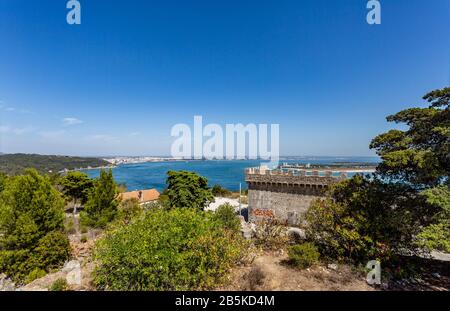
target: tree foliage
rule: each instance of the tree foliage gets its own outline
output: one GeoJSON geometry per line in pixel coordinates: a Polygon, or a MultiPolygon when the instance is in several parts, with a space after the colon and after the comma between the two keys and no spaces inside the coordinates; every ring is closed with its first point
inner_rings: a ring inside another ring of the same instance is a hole
{"type": "Polygon", "coordinates": [[[207,179],[193,172],[183,171],[169,171],[167,181],[168,188],[167,191],[171,207],[189,208],[193,208],[198,210],[202,210],[212,202],[214,202],[214,196],[209,188],[207,179]]]}
{"type": "Polygon", "coordinates": [[[224,188],[217,184],[213,186],[211,190],[214,196],[221,197],[228,197],[232,194],[231,191],[228,190],[224,188]]]}
{"type": "Polygon", "coordinates": [[[96,158],[74,157],[69,156],[49,155],[27,154],[2,154],[0,157],[0,170],[10,175],[15,175],[22,174],[26,168],[34,168],[42,174],[46,174],[50,172],[57,173],[66,169],[71,170],[80,168],[95,167],[101,167],[110,165],[110,163],[102,159],[96,158]]]}
{"type": "Polygon", "coordinates": [[[389,122],[404,123],[406,130],[391,130],[374,138],[370,146],[383,159],[373,176],[358,176],[331,187],[328,198],[314,203],[307,214],[309,235],[319,247],[322,253],[335,258],[344,258],[359,261],[376,258],[386,258],[405,252],[416,253],[420,250],[431,250],[435,249],[449,251],[450,236],[449,223],[450,181],[449,177],[450,167],[450,114],[449,109],[450,87],[431,92],[423,97],[429,102],[429,107],[407,109],[387,118],[389,122]]]}
{"type": "Polygon", "coordinates": [[[409,108],[387,118],[388,122],[402,123],[408,126],[407,130],[392,130],[378,136],[372,141],[370,147],[376,150],[383,161],[378,168],[378,173],[394,181],[407,182],[420,189],[437,186],[443,183],[449,185],[450,159],[450,114],[449,101],[450,87],[431,92],[423,97],[431,104],[426,108],[409,108]]]}
{"type": "Polygon", "coordinates": [[[0,270],[17,281],[22,282],[34,270],[39,269],[47,271],[61,264],[69,257],[70,251],[68,239],[62,234],[64,215],[64,201],[58,191],[54,189],[48,177],[39,175],[36,170],[31,169],[26,171],[24,175],[8,178],[3,191],[0,194],[0,270]]]}
{"type": "Polygon", "coordinates": [[[84,210],[81,214],[81,220],[83,225],[94,227],[103,228],[114,219],[117,213],[118,202],[117,197],[118,191],[113,176],[111,168],[109,171],[101,170],[100,175],[94,182],[94,186],[89,193],[87,202],[84,210]]]}
{"type": "Polygon", "coordinates": [[[79,201],[81,204],[85,204],[87,202],[89,193],[94,185],[94,181],[90,178],[89,178],[87,174],[80,172],[75,171],[71,171],[63,178],[60,183],[62,187],[62,190],[64,194],[77,202],[79,201]]]}

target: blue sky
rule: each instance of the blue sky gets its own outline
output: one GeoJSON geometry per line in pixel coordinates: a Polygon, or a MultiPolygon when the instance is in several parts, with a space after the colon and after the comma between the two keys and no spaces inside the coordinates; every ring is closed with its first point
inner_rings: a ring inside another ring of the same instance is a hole
{"type": "Polygon", "coordinates": [[[371,138],[393,126],[385,122],[385,116],[410,106],[424,105],[421,98],[428,91],[450,85],[450,0],[382,0],[382,25],[371,26],[366,23],[366,0],[253,1],[239,0],[150,1],[130,0],[126,1],[82,0],[82,25],[72,27],[66,23],[66,0],[0,0],[0,151],[52,154],[87,155],[168,155],[171,143],[170,130],[175,123],[192,123],[194,115],[202,115],[205,123],[279,123],[281,155],[373,155],[368,146],[371,138]]]}

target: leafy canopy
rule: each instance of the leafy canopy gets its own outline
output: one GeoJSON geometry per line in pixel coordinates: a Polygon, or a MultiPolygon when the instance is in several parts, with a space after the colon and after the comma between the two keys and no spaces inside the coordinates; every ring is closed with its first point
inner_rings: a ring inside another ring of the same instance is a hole
{"type": "Polygon", "coordinates": [[[193,208],[198,210],[202,210],[212,202],[214,202],[214,196],[209,188],[207,179],[193,172],[183,171],[170,171],[167,173],[168,177],[166,182],[168,186],[167,193],[171,207],[189,208],[193,208]]]}
{"type": "Polygon", "coordinates": [[[117,195],[118,193],[116,184],[113,177],[111,168],[109,171],[101,170],[99,178],[95,180],[93,189],[89,193],[87,202],[84,210],[81,214],[81,220],[83,225],[94,227],[103,228],[114,219],[117,213],[118,204],[117,195]]]}
{"type": "Polygon", "coordinates": [[[331,257],[361,261],[378,257],[390,257],[407,251],[413,253],[424,250],[442,250],[450,252],[450,220],[449,213],[450,191],[450,112],[449,108],[450,86],[441,90],[434,90],[423,97],[430,105],[426,108],[410,108],[388,117],[387,121],[404,124],[405,130],[394,129],[375,137],[370,145],[382,159],[375,174],[369,177],[358,176],[331,187],[327,199],[314,203],[308,213],[308,217],[310,235],[323,254],[331,257]]]}
{"type": "Polygon", "coordinates": [[[85,204],[87,202],[89,193],[94,185],[94,181],[90,178],[89,178],[87,174],[80,172],[75,171],[71,171],[61,180],[61,184],[63,192],[65,195],[75,200],[76,201],[80,201],[81,204],[85,204]]]}
{"type": "Polygon", "coordinates": [[[0,194],[0,270],[17,281],[23,281],[34,270],[38,269],[46,271],[64,262],[69,256],[70,251],[68,239],[62,234],[64,214],[64,200],[56,189],[52,186],[49,177],[40,175],[36,170],[32,169],[26,171],[24,175],[17,176],[8,178],[3,190],[0,194]]]}
{"type": "Polygon", "coordinates": [[[445,183],[449,186],[450,156],[450,110],[449,106],[450,86],[441,90],[434,90],[423,97],[431,104],[426,108],[409,108],[387,118],[388,122],[403,123],[409,128],[405,130],[391,130],[376,137],[369,146],[376,150],[383,161],[378,168],[378,172],[385,177],[403,182],[407,182],[419,188],[424,188],[436,186],[445,183]]]}

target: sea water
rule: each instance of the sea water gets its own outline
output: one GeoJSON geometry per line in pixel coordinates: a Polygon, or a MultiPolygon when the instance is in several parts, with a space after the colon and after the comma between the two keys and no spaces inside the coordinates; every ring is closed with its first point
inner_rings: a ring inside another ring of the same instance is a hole
{"type": "MultiPolygon", "coordinates": [[[[183,170],[195,172],[207,178],[210,186],[218,184],[227,189],[234,191],[238,191],[240,182],[243,188],[246,188],[245,177],[245,169],[251,167],[256,167],[265,162],[261,160],[238,160],[228,161],[224,160],[204,161],[195,160],[193,161],[178,161],[150,162],[134,164],[124,164],[113,168],[113,174],[117,183],[125,184],[129,191],[143,189],[155,188],[162,192],[166,187],[167,171],[178,171],[183,170]]],[[[340,163],[375,163],[379,161],[378,158],[370,157],[304,157],[294,159],[290,158],[286,159],[281,159],[279,163],[318,164],[326,165],[340,163]]],[[[92,169],[83,171],[93,178],[98,177],[100,169],[92,169]]]]}

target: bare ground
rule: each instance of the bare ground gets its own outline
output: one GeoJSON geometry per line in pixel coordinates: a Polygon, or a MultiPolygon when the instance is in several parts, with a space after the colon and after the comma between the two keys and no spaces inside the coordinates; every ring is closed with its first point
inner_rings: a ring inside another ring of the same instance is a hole
{"type": "Polygon", "coordinates": [[[303,270],[291,267],[287,263],[288,258],[285,252],[266,252],[257,256],[252,263],[235,268],[231,272],[226,285],[217,290],[243,291],[373,291],[374,289],[366,283],[364,276],[346,265],[338,265],[336,270],[331,269],[326,266],[319,265],[303,270]]]}

